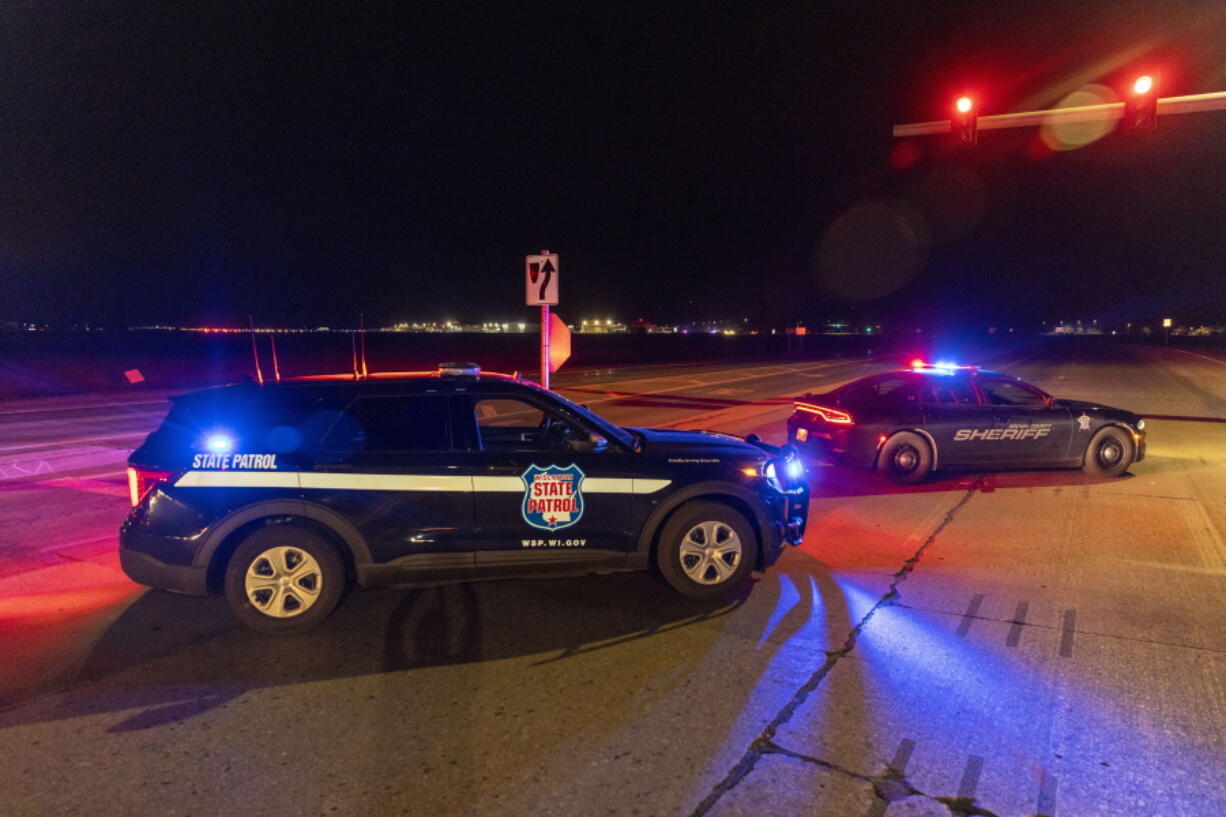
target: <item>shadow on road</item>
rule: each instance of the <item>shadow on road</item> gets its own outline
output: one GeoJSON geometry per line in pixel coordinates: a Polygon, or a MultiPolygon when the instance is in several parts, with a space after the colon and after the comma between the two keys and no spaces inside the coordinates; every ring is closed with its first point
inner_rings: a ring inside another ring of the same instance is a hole
{"type": "Polygon", "coordinates": [[[404,591],[355,591],[334,615],[311,633],[288,637],[267,636],[248,630],[235,621],[220,597],[194,598],[151,590],[125,610],[101,636],[75,676],[71,695],[53,695],[0,712],[0,726],[121,712],[128,716],[107,730],[125,732],[166,725],[230,704],[251,689],[536,655],[549,662],[721,617],[741,606],[744,597],[702,602],[683,599],[649,574],[620,574],[566,579],[487,582],[404,591]]]}
{"type": "MultiPolygon", "coordinates": [[[[1130,471],[1121,478],[1094,477],[1075,469],[1064,469],[1000,472],[939,472],[917,485],[897,485],[876,474],[839,465],[809,463],[808,470],[812,499],[820,499],[958,491],[963,491],[975,484],[980,491],[989,492],[999,489],[1023,489],[1088,486],[1116,482],[1133,477],[1130,471]]],[[[1147,467],[1151,461],[1147,460],[1137,467],[1147,467]]]]}

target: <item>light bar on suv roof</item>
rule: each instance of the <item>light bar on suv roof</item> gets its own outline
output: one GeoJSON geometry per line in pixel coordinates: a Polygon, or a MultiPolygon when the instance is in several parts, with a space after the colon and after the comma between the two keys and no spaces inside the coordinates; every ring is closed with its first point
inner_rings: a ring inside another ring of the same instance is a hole
{"type": "Polygon", "coordinates": [[[479,364],[468,362],[448,362],[446,363],[440,363],[438,369],[440,375],[461,376],[471,376],[475,377],[481,375],[481,370],[479,364]]]}

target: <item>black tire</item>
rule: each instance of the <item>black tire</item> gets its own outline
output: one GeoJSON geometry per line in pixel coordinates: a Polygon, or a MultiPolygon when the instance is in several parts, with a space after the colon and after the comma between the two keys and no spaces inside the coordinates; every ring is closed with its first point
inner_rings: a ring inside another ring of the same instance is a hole
{"type": "Polygon", "coordinates": [[[1122,429],[1114,426],[1108,426],[1099,430],[1091,440],[1084,453],[1082,467],[1085,473],[1095,476],[1112,478],[1122,476],[1132,464],[1135,453],[1133,441],[1130,435],[1122,429]]]}
{"type": "Polygon", "coordinates": [[[663,528],[656,551],[656,564],[662,576],[677,591],[688,598],[709,599],[720,597],[737,588],[747,580],[757,560],[758,548],[757,536],[747,519],[735,509],[717,502],[696,500],[682,505],[672,516],[663,528]],[[735,559],[730,558],[734,547],[738,548],[735,559]]]}
{"type": "Polygon", "coordinates": [[[251,533],[241,542],[226,565],[224,591],[230,607],[243,623],[257,631],[273,634],[297,634],[313,628],[334,611],[346,589],[346,572],[343,560],[333,545],[322,535],[302,525],[279,524],[263,527],[251,533]]]}
{"type": "Polygon", "coordinates": [[[896,484],[907,485],[919,483],[931,473],[933,458],[932,451],[927,441],[919,435],[911,432],[899,432],[890,437],[883,445],[878,455],[877,471],[896,484]]]}

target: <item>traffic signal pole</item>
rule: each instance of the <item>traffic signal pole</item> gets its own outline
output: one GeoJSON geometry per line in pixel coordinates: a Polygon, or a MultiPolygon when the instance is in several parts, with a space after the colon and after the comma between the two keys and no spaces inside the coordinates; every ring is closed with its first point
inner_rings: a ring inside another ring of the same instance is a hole
{"type": "MultiPolygon", "coordinates": [[[[1125,102],[1116,102],[1083,106],[983,116],[977,116],[977,130],[991,130],[1035,126],[1047,124],[1108,120],[1118,120],[1124,118],[1125,102]]],[[[1162,98],[1157,101],[1157,114],[1163,116],[1217,110],[1226,110],[1226,91],[1162,98]]],[[[895,138],[924,135],[950,133],[952,125],[950,120],[936,121],[895,125],[892,132],[895,138]]]]}

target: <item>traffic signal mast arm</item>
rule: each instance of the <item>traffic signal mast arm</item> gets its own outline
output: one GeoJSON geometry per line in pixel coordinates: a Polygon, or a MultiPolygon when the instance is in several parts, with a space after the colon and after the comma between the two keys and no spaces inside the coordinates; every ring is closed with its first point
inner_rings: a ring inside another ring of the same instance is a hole
{"type": "MultiPolygon", "coordinates": [[[[1120,119],[1124,117],[1125,102],[1116,102],[1084,106],[982,116],[977,117],[977,130],[991,130],[1059,123],[1120,119]]],[[[1226,91],[1221,91],[1192,95],[1161,98],[1157,101],[1157,115],[1172,115],[1214,110],[1226,110],[1226,91]]],[[[951,120],[894,125],[893,137],[900,137],[951,133],[951,120]]]]}

